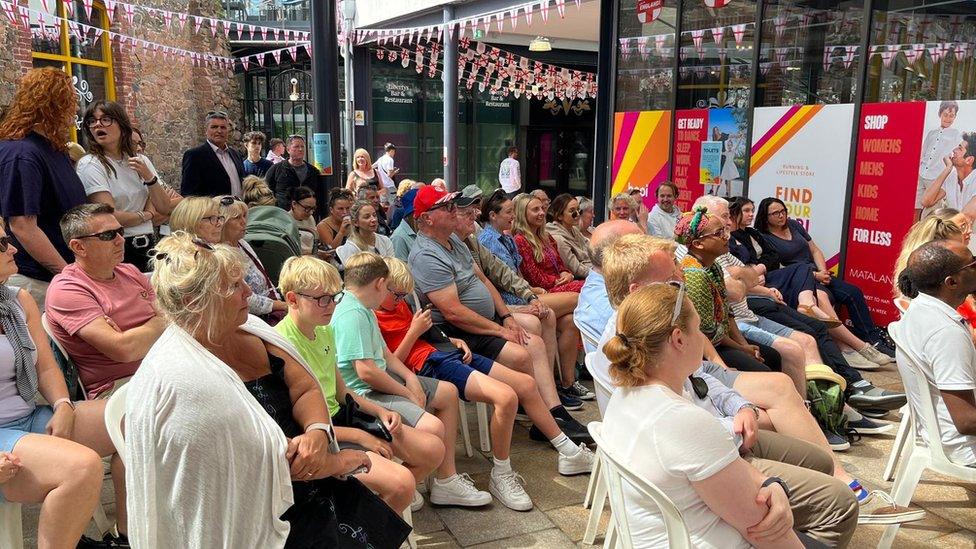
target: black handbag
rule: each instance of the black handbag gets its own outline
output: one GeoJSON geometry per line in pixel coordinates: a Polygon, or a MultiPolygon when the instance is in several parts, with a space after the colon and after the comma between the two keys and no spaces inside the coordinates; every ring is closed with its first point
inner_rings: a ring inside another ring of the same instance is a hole
{"type": "Polygon", "coordinates": [[[359,429],[388,442],[392,442],[393,438],[391,434],[381,420],[361,410],[359,406],[350,394],[346,393],[345,402],[336,418],[333,418],[334,422],[340,426],[359,429]]]}

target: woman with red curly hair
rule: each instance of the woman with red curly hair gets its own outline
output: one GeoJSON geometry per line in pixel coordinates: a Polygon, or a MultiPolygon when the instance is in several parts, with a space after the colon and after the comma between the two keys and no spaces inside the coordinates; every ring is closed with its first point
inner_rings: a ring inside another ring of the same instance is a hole
{"type": "Polygon", "coordinates": [[[0,118],[0,216],[8,222],[12,244],[22,251],[14,257],[20,273],[10,277],[9,284],[27,289],[42,308],[49,281],[74,259],[61,234],[59,220],[68,209],[86,202],[85,190],[67,155],[70,127],[74,122],[78,107],[77,98],[69,75],[53,67],[29,70],[20,81],[13,101],[0,118]]]}

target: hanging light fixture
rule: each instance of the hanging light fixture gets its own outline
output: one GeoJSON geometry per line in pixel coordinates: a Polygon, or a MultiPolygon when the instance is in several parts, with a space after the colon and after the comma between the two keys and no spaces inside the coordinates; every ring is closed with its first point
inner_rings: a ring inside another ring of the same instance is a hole
{"type": "Polygon", "coordinates": [[[529,51],[538,52],[547,52],[552,50],[551,44],[548,38],[538,36],[530,42],[529,47],[529,51]]]}

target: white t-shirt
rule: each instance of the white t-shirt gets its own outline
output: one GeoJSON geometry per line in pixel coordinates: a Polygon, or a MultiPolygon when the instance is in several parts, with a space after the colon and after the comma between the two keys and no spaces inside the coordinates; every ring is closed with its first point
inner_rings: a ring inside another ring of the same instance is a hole
{"type": "MultiPolygon", "coordinates": [[[[97,192],[110,192],[115,202],[115,209],[121,211],[132,213],[137,213],[145,210],[149,192],[136,171],[129,167],[127,160],[117,161],[108,157],[108,161],[114,168],[117,175],[113,176],[95,156],[90,154],[82,157],[76,165],[76,171],[84,186],[86,195],[90,196],[97,192]]],[[[124,228],[126,237],[149,234],[153,233],[152,221],[149,220],[141,224],[124,228]]],[[[156,170],[148,158],[143,155],[135,155],[143,161],[154,176],[158,177],[156,170]]]]}
{"type": "MultiPolygon", "coordinates": [[[[951,461],[966,465],[976,464],[976,436],[962,435],[956,428],[939,390],[950,390],[955,391],[976,390],[976,350],[966,320],[947,304],[927,294],[920,294],[913,301],[901,320],[890,325],[889,329],[901,344],[896,351],[898,367],[913,408],[917,410],[923,396],[931,399],[935,405],[944,451],[951,461]],[[914,375],[908,369],[912,363],[923,372],[928,381],[927,392],[916,386],[914,375]]],[[[928,436],[922,428],[921,435],[924,442],[928,444],[928,436]]]]}
{"type": "MultiPolygon", "coordinates": [[[[749,544],[734,527],[725,522],[707,506],[692,486],[692,482],[705,480],[718,473],[738,458],[739,454],[729,434],[714,417],[664,386],[648,386],[618,389],[610,400],[602,426],[606,449],[631,470],[666,493],[679,510],[689,531],[692,546],[698,548],[749,548],[749,544]]],[[[661,512],[650,498],[645,497],[624,481],[624,503],[635,549],[667,546],[667,535],[661,512]]]]}
{"type": "Polygon", "coordinates": [[[364,252],[371,252],[384,257],[395,257],[395,251],[391,240],[387,237],[377,233],[375,237],[374,247],[366,249],[360,248],[351,238],[347,239],[346,243],[340,246],[336,250],[336,254],[340,261],[345,262],[348,258],[357,253],[364,252]]]}
{"type": "Polygon", "coordinates": [[[920,160],[919,177],[928,180],[933,180],[937,178],[944,168],[943,158],[949,155],[955,147],[959,145],[961,138],[961,133],[957,128],[940,128],[929,131],[923,141],[920,160]]]}
{"type": "Polygon", "coordinates": [[[957,172],[953,169],[943,183],[942,187],[946,194],[945,199],[948,207],[961,210],[976,196],[976,170],[972,171],[960,184],[957,172]]]}
{"type": "Polygon", "coordinates": [[[383,154],[373,165],[373,166],[385,188],[395,189],[396,185],[393,179],[387,174],[394,169],[394,159],[387,154],[383,154]]]}
{"type": "Polygon", "coordinates": [[[499,170],[499,182],[502,189],[507,193],[511,193],[517,191],[521,188],[520,167],[518,160],[509,157],[501,162],[499,170]]]}

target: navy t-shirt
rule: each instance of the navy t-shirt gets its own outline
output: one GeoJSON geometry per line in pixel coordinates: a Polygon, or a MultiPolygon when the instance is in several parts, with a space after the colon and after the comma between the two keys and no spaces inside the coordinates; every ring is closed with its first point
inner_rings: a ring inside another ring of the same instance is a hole
{"type": "Polygon", "coordinates": [[[782,264],[787,265],[797,263],[806,263],[815,264],[808,242],[812,239],[805,229],[796,221],[792,219],[787,219],[787,227],[789,228],[791,239],[785,240],[773,234],[767,233],[764,235],[767,241],[776,251],[782,264]]]}
{"type": "Polygon", "coordinates": [[[87,201],[84,188],[66,153],[53,149],[46,139],[32,131],[24,139],[0,141],[0,214],[7,223],[8,232],[19,251],[14,257],[21,275],[49,282],[54,275],[30,256],[9,229],[9,218],[20,216],[35,216],[39,227],[45,234],[66,262],[71,263],[75,259],[62,237],[59,224],[60,219],[66,211],[87,201]]]}
{"type": "Polygon", "coordinates": [[[244,159],[243,166],[245,175],[254,175],[262,178],[274,164],[269,160],[265,158],[261,158],[256,162],[252,162],[248,159],[244,159]]]}

